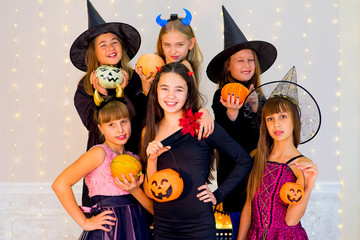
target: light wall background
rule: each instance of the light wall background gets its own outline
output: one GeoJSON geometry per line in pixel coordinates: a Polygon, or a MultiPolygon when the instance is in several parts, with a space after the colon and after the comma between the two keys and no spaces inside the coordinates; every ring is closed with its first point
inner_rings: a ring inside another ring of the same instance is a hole
{"type": "MultiPolygon", "coordinates": [[[[319,167],[318,185],[304,220],[310,239],[359,239],[359,202],[351,197],[359,196],[359,160],[358,149],[359,123],[358,44],[359,8],[357,0],[310,0],[298,1],[276,0],[186,0],[182,1],[168,0],[91,0],[94,6],[106,22],[117,21],[129,23],[139,30],[142,40],[140,51],[132,61],[133,65],[141,54],[155,51],[155,45],[160,27],[154,22],[158,13],[167,20],[172,12],[184,17],[183,7],[190,10],[193,15],[192,26],[204,56],[203,71],[200,88],[207,100],[205,107],[211,111],[211,104],[216,85],[207,79],[205,70],[210,60],[223,49],[223,21],[221,13],[221,5],[225,6],[248,40],[264,40],[273,43],[278,51],[278,57],[272,68],[262,75],[262,83],[281,79],[292,66],[296,66],[299,83],[310,91],[317,100],[322,112],[322,124],[319,134],[310,142],[299,147],[302,153],[316,162],[319,167]],[[330,226],[325,220],[331,219],[330,226]]],[[[2,75],[2,91],[0,95],[0,109],[2,109],[0,151],[2,157],[0,173],[0,197],[4,202],[0,214],[9,217],[0,221],[0,239],[31,239],[27,236],[38,236],[34,239],[72,239],[81,231],[64,211],[50,188],[52,182],[61,171],[79,157],[86,149],[87,134],[73,105],[73,98],[77,83],[83,74],[72,65],[69,59],[69,49],[74,39],[87,29],[86,0],[19,0],[7,1],[1,0],[1,10],[0,67],[2,75]],[[26,220],[28,228],[22,229],[26,220]],[[24,208],[28,210],[25,215],[24,208]]],[[[79,196],[81,186],[77,185],[74,192],[79,196]]]]}

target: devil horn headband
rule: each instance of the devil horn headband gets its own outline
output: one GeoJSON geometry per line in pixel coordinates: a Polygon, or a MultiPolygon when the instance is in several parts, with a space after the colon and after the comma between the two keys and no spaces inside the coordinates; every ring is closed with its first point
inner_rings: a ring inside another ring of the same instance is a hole
{"type": "MultiPolygon", "coordinates": [[[[167,20],[161,19],[161,14],[157,16],[156,21],[159,26],[164,27],[168,22],[173,21],[177,19],[179,19],[178,18],[177,14],[171,14],[170,19],[167,20]]],[[[191,22],[192,18],[191,12],[184,8],[183,10],[184,10],[186,14],[185,18],[180,21],[184,24],[184,25],[189,26],[191,22]]]]}

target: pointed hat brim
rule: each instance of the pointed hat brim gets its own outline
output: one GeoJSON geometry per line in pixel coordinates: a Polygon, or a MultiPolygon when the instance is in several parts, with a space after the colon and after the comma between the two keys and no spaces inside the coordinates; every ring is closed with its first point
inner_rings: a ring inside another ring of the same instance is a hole
{"type": "Polygon", "coordinates": [[[139,32],[135,28],[128,24],[119,22],[114,22],[106,23],[97,12],[95,8],[93,8],[92,4],[88,0],[88,18],[89,26],[88,30],[84,31],[73,43],[70,49],[70,57],[71,61],[75,67],[82,71],[87,71],[87,67],[85,61],[86,52],[92,40],[98,36],[105,33],[111,33],[115,34],[120,38],[123,43],[123,52],[125,50],[130,60],[135,56],[138,51],[140,47],[141,42],[141,38],[139,32]]]}
{"type": "Polygon", "coordinates": [[[271,98],[278,97],[284,98],[298,105],[300,112],[301,129],[300,134],[300,144],[307,143],[315,137],[319,131],[321,124],[321,113],[320,108],[317,102],[310,92],[296,82],[293,75],[287,75],[281,80],[268,82],[263,84],[256,88],[248,94],[244,101],[243,109],[244,117],[253,120],[253,115],[261,114],[262,108],[267,100],[271,98]],[[258,98],[258,106],[256,114],[253,111],[252,104],[250,96],[254,95],[252,94],[256,94],[258,98]],[[295,102],[293,94],[296,92],[297,96],[295,102]],[[282,94],[281,89],[286,89],[282,94]],[[289,92],[292,95],[288,96],[289,92]],[[287,89],[294,89],[290,91],[287,89]]]}
{"type": "Polygon", "coordinates": [[[257,55],[259,61],[261,72],[262,73],[269,69],[275,61],[277,56],[277,51],[274,45],[265,41],[248,41],[244,35],[238,27],[235,22],[227,11],[223,5],[222,7],[223,11],[224,25],[224,50],[219,53],[212,59],[208,65],[206,72],[209,79],[217,84],[219,82],[224,65],[225,62],[230,56],[243,49],[250,49],[254,51],[257,55]]]}

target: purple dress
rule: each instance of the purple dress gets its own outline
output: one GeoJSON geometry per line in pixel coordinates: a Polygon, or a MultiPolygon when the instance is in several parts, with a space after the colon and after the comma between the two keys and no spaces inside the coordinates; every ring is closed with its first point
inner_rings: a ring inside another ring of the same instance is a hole
{"type": "Polygon", "coordinates": [[[288,204],[286,204],[281,200],[279,192],[282,185],[288,182],[296,182],[296,177],[289,166],[290,162],[302,156],[301,155],[291,159],[284,164],[268,161],[265,171],[263,180],[261,183],[259,191],[256,194],[251,204],[251,225],[246,239],[256,240],[260,239],[273,240],[283,239],[290,240],[303,240],[308,238],[304,228],[303,229],[300,222],[294,226],[288,226],[285,220],[288,204]]]}

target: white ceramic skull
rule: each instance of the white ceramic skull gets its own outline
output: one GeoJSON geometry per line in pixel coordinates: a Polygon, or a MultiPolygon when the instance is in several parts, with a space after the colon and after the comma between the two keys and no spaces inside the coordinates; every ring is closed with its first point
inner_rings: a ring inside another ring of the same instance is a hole
{"type": "Polygon", "coordinates": [[[115,89],[117,84],[120,85],[123,83],[123,75],[122,71],[118,68],[113,66],[107,65],[100,65],[96,70],[96,76],[99,80],[99,85],[104,88],[111,89],[115,89]]]}

